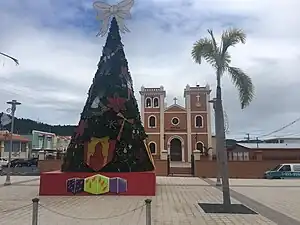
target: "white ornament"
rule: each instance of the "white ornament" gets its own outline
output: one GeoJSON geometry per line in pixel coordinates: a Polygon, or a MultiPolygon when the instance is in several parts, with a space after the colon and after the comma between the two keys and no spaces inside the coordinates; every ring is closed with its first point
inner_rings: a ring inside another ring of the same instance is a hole
{"type": "Polygon", "coordinates": [[[91,108],[93,108],[94,109],[99,107],[100,102],[100,98],[97,96],[92,103],[91,108]]]}
{"type": "Polygon", "coordinates": [[[110,5],[104,2],[97,1],[93,3],[93,7],[97,10],[97,18],[99,18],[102,22],[102,24],[99,32],[96,36],[103,36],[107,33],[109,26],[110,18],[115,17],[117,21],[119,28],[119,29],[122,33],[129,32],[131,32],[129,30],[124,23],[124,19],[127,17],[131,17],[130,10],[134,4],[134,0],[124,0],[122,1],[116,5],[110,5]]]}

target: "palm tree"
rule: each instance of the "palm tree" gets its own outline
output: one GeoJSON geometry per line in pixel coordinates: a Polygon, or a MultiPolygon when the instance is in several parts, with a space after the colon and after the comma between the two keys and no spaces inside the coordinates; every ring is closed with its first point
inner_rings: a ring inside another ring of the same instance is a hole
{"type": "Polygon", "coordinates": [[[17,59],[2,52],[0,52],[0,54],[6,57],[11,59],[12,60],[18,65],[19,65],[19,63],[17,59]]]}
{"type": "Polygon", "coordinates": [[[246,36],[242,30],[238,29],[230,29],[224,31],[222,34],[220,44],[217,43],[212,30],[207,30],[211,38],[202,38],[195,43],[194,43],[192,51],[192,58],[196,63],[201,64],[202,60],[203,59],[213,67],[216,71],[217,86],[216,90],[215,107],[215,118],[216,140],[217,157],[222,179],[223,203],[224,207],[228,209],[231,204],[228,173],[227,158],[227,154],[225,150],[225,136],[224,115],[222,103],[221,78],[226,72],[231,78],[233,83],[239,91],[239,98],[242,110],[249,105],[253,98],[254,94],[254,87],[251,78],[239,68],[231,66],[231,57],[228,52],[229,47],[233,47],[239,43],[245,44],[246,36]]]}

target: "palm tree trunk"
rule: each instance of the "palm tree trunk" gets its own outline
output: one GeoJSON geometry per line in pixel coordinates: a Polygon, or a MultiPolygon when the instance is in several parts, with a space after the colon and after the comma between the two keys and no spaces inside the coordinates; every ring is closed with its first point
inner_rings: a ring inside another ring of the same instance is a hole
{"type": "Polygon", "coordinates": [[[229,182],[228,171],[227,154],[225,143],[225,135],[224,116],[222,102],[221,81],[221,73],[218,69],[217,74],[217,80],[216,101],[215,119],[216,125],[216,142],[217,154],[218,152],[220,158],[219,162],[220,164],[219,168],[221,168],[222,185],[223,197],[223,201],[224,207],[228,209],[230,207],[231,203],[230,195],[229,182]]]}
{"type": "MultiPolygon", "coordinates": [[[[219,152],[220,152],[218,148],[216,148],[216,152],[217,166],[218,167],[217,170],[217,177],[216,186],[220,186],[222,185],[221,180],[221,176],[220,171],[221,173],[220,160],[220,156],[219,152]]],[[[216,116],[216,97],[213,102],[213,107],[215,115],[214,114],[215,122],[215,128],[217,123],[216,116]]],[[[216,128],[215,130],[217,130],[216,128]]]]}

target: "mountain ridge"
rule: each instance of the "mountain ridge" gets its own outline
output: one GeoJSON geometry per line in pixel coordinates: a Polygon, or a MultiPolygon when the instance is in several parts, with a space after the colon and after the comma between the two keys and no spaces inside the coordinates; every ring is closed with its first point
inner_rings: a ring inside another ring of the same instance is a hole
{"type": "MultiPolygon", "coordinates": [[[[14,129],[14,133],[20,134],[23,135],[27,135],[32,133],[32,130],[36,130],[53,133],[60,136],[72,136],[76,127],[76,125],[52,125],[40,122],[39,122],[29,119],[15,117],[14,129]]],[[[2,127],[2,129],[9,130],[10,130],[10,124],[7,125],[2,127]]],[[[2,116],[3,112],[0,112],[0,117],[2,116]]]]}

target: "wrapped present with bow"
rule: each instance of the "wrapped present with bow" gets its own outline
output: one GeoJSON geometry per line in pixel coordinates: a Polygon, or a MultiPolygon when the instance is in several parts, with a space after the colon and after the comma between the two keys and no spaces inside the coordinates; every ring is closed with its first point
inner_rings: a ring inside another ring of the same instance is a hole
{"type": "Polygon", "coordinates": [[[124,179],[119,177],[114,177],[109,179],[109,189],[111,193],[123,193],[127,191],[127,180],[124,179]]]}
{"type": "Polygon", "coordinates": [[[67,180],[66,183],[67,188],[67,192],[70,192],[74,194],[74,195],[76,194],[84,191],[84,179],[80,178],[71,178],[67,180]]]}
{"type": "Polygon", "coordinates": [[[96,175],[88,177],[84,179],[84,191],[88,193],[96,195],[108,193],[109,191],[109,178],[105,176],[98,174],[96,174],[96,175]]]}

